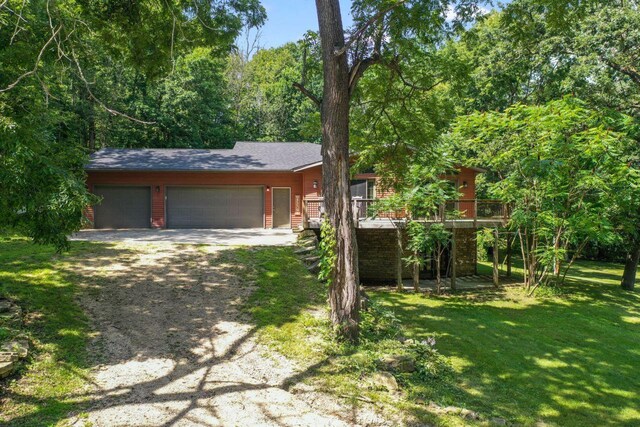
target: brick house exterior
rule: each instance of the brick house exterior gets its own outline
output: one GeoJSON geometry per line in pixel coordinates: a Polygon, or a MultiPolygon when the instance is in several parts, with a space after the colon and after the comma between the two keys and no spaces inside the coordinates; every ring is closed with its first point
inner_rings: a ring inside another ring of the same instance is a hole
{"type": "MultiPolygon", "coordinates": [[[[320,149],[319,145],[304,143],[237,143],[233,150],[102,150],[94,154],[87,168],[87,185],[90,191],[103,196],[102,205],[87,208],[87,217],[95,227],[110,228],[111,220],[128,228],[127,215],[138,215],[142,219],[130,222],[151,228],[184,228],[185,224],[195,224],[194,228],[218,228],[245,227],[242,222],[234,222],[237,215],[229,214],[228,226],[188,221],[188,214],[209,216],[216,212],[224,212],[224,203],[229,203],[229,209],[246,206],[252,210],[250,222],[253,226],[272,228],[279,226],[300,230],[304,228],[307,203],[321,200],[322,172],[320,149]],[[277,202],[280,210],[279,224],[274,223],[277,202]],[[182,209],[176,204],[185,199],[189,205],[182,209]],[[211,198],[208,203],[200,204],[200,198],[211,198]],[[180,215],[185,222],[171,222],[180,215]]],[[[359,229],[357,231],[361,278],[366,281],[395,279],[398,253],[396,231],[392,229],[359,229]]],[[[455,235],[458,249],[457,270],[459,275],[474,274],[476,267],[475,229],[455,229],[455,235]]],[[[457,175],[445,177],[453,181],[464,199],[474,199],[476,170],[462,167],[457,175]]],[[[374,198],[384,198],[390,191],[380,186],[376,174],[358,174],[353,179],[373,184],[368,194],[374,198]]],[[[459,208],[471,216],[475,214],[473,203],[461,201],[459,208]]],[[[405,276],[410,278],[411,272],[406,268],[405,276]]]]}

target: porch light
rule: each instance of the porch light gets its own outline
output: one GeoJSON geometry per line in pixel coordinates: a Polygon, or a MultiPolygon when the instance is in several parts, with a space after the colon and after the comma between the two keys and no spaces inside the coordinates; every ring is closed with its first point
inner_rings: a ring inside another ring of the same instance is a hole
{"type": "Polygon", "coordinates": [[[463,181],[462,187],[464,188],[468,188],[468,184],[467,181],[463,181]]]}
{"type": "Polygon", "coordinates": [[[155,190],[157,194],[158,193],[160,192],[160,186],[155,186],[155,190]]]}
{"type": "Polygon", "coordinates": [[[266,186],[266,190],[267,192],[270,191],[270,186],[266,186]]]}
{"type": "Polygon", "coordinates": [[[313,182],[313,188],[316,189],[318,188],[318,182],[319,181],[315,180],[313,182]]]}

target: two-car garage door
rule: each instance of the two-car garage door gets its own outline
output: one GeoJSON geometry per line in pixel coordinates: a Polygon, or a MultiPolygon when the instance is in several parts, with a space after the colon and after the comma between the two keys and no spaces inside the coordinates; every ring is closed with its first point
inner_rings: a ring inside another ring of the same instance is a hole
{"type": "Polygon", "coordinates": [[[264,226],[264,212],[263,187],[233,186],[222,186],[218,187],[168,187],[166,195],[167,228],[260,228],[264,226]]]}
{"type": "MultiPolygon", "coordinates": [[[[264,209],[263,186],[221,186],[217,187],[166,187],[165,214],[168,228],[259,228],[264,226],[264,209]]],[[[151,219],[151,188],[147,186],[94,186],[94,193],[102,197],[102,202],[94,207],[94,220],[95,228],[149,228],[151,219]]]]}

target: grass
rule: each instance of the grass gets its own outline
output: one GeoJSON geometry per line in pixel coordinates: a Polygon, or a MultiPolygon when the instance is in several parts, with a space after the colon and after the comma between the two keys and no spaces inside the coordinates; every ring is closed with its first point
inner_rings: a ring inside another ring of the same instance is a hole
{"type": "MultiPolygon", "coordinates": [[[[0,395],[2,410],[0,414],[0,425],[10,419],[13,426],[52,425],[80,408],[82,399],[74,396],[87,382],[87,356],[86,347],[90,330],[85,316],[75,301],[76,289],[73,277],[64,272],[63,266],[68,255],[58,255],[49,247],[34,245],[24,238],[0,235],[0,294],[14,299],[24,310],[24,325],[21,334],[26,335],[32,345],[28,363],[23,364],[18,374],[0,382],[0,395]]],[[[6,340],[17,332],[0,322],[0,331],[6,340]]],[[[80,250],[87,244],[74,244],[73,252],[80,250]]]]}
{"type": "MultiPolygon", "coordinates": [[[[246,306],[261,340],[281,353],[299,362],[305,369],[291,381],[308,381],[323,390],[350,398],[357,405],[363,397],[424,422],[442,425],[465,425],[465,419],[431,414],[424,403],[434,399],[438,404],[466,407],[488,417],[500,417],[528,426],[540,421],[563,426],[640,425],[640,373],[640,294],[622,291],[618,285],[621,265],[580,261],[570,274],[566,288],[528,298],[519,288],[436,297],[386,291],[368,291],[375,305],[391,308],[398,320],[383,310],[380,315],[364,315],[364,341],[359,348],[334,342],[326,311],[326,288],[311,275],[290,248],[243,248],[233,251],[238,275],[257,286],[246,306]],[[369,386],[368,377],[377,368],[376,361],[385,354],[405,351],[389,332],[399,319],[406,336],[420,340],[435,335],[438,349],[448,362],[432,356],[434,372],[396,375],[405,392],[399,396],[369,386]],[[383,322],[388,322],[385,327],[374,330],[383,322]]],[[[75,242],[70,253],[58,256],[51,248],[36,246],[21,238],[0,236],[0,294],[14,298],[25,311],[24,332],[33,344],[32,354],[17,376],[2,382],[0,422],[17,426],[54,425],[83,409],[82,389],[87,385],[88,364],[86,347],[91,330],[76,301],[78,278],[70,273],[76,254],[88,252],[108,258],[110,249],[97,244],[75,242]]],[[[0,341],[17,333],[0,321],[0,341]]]]}
{"type": "Polygon", "coordinates": [[[622,291],[619,287],[622,265],[580,261],[569,275],[567,284],[555,295],[529,298],[517,287],[500,292],[465,294],[442,297],[425,297],[421,295],[375,292],[375,298],[391,308],[407,327],[411,337],[418,338],[435,333],[439,350],[451,360],[459,379],[459,389],[465,393],[441,397],[445,401],[531,426],[540,420],[562,426],[609,425],[640,425],[640,375],[637,368],[640,364],[640,294],[622,291]]]}
{"type": "Polygon", "coordinates": [[[397,380],[412,391],[408,399],[371,385],[369,379],[372,373],[378,369],[377,363],[384,355],[406,353],[411,351],[394,338],[397,330],[392,326],[394,319],[384,318],[388,313],[372,310],[373,314],[365,314],[363,318],[363,339],[360,346],[352,346],[336,342],[331,331],[326,302],[327,288],[308,272],[291,248],[240,249],[236,254],[238,259],[244,266],[243,274],[246,280],[255,282],[257,286],[245,308],[252,316],[261,341],[282,354],[296,361],[305,368],[302,373],[293,378],[292,382],[303,381],[313,384],[317,389],[343,397],[355,405],[360,405],[364,399],[384,406],[387,415],[411,412],[420,420],[431,423],[436,421],[450,425],[463,425],[456,417],[434,415],[415,402],[416,398],[434,397],[450,386],[448,373],[451,368],[437,355],[428,356],[432,365],[430,373],[420,372],[396,375],[397,380]],[[386,322],[387,326],[379,327],[386,322]]]}
{"type": "Polygon", "coordinates": [[[391,309],[403,325],[406,336],[420,340],[430,336],[436,336],[438,351],[447,358],[454,372],[451,378],[428,378],[416,376],[397,376],[406,392],[400,397],[366,387],[366,373],[376,369],[374,361],[387,351],[398,350],[385,339],[368,341],[358,348],[340,345],[332,341],[326,318],[326,290],[309,275],[290,249],[263,249],[245,254],[245,261],[252,266],[252,276],[258,287],[248,307],[259,327],[261,339],[285,355],[311,366],[302,376],[320,388],[344,396],[359,396],[381,402],[420,421],[442,425],[466,425],[469,421],[430,413],[423,403],[433,400],[442,406],[453,405],[477,411],[487,419],[497,417],[527,426],[541,422],[562,426],[611,425],[640,425],[640,373],[640,294],[622,291],[618,285],[622,265],[580,261],[570,274],[565,289],[528,298],[520,288],[436,297],[386,291],[368,291],[373,301],[391,309]]]}

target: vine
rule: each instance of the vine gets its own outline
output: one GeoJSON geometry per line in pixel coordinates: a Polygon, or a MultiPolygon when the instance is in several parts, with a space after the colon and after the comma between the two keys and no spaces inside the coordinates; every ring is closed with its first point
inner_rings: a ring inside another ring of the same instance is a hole
{"type": "Polygon", "coordinates": [[[337,259],[336,248],[337,243],[335,229],[328,220],[324,220],[321,225],[321,239],[319,245],[320,256],[319,271],[318,277],[320,281],[325,282],[330,285],[333,270],[334,270],[337,259]]]}

